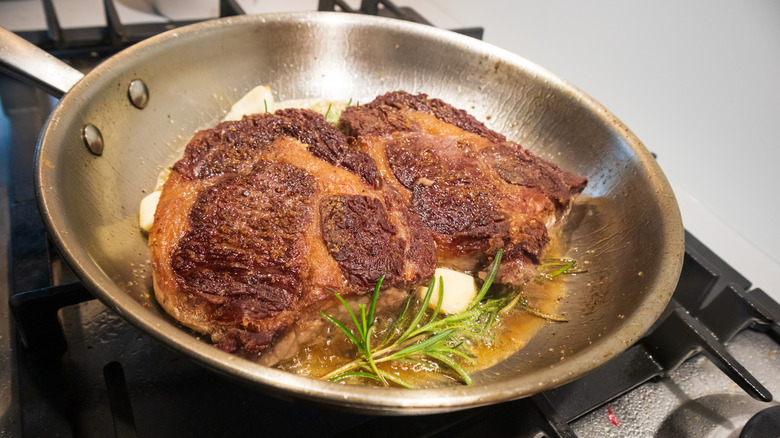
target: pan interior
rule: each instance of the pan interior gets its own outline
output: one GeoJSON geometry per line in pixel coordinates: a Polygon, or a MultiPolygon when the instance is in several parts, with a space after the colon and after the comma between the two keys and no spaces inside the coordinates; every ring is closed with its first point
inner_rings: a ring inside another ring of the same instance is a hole
{"type": "Polygon", "coordinates": [[[210,367],[276,393],[326,402],[357,410],[407,414],[459,409],[522,397],[563,383],[599,365],[634,342],[660,314],[673,291],[682,262],[683,231],[675,199],[660,169],[638,140],[605,109],[572,86],[519,57],[474,40],[432,28],[386,19],[338,14],[309,13],[235,17],[177,29],[134,46],[103,63],[66,95],[52,116],[39,146],[37,195],[53,239],[88,287],[106,304],[151,335],[210,367]],[[576,203],[565,225],[569,255],[587,264],[588,273],[567,278],[567,295],[561,308],[571,322],[545,325],[529,345],[505,362],[475,376],[475,386],[415,391],[356,388],[316,381],[265,368],[223,353],[172,321],[153,300],[147,236],[138,228],[138,204],[153,188],[160,170],[175,161],[194,132],[215,125],[239,97],[260,83],[271,86],[277,100],[318,97],[364,103],[389,90],[421,91],[464,109],[493,129],[567,170],[590,178],[590,185],[576,203]],[[92,155],[82,143],[81,130],[89,122],[100,129],[106,146],[101,157],[92,155]],[[127,98],[128,84],[142,78],[149,90],[148,107],[139,111],[127,98]]]}

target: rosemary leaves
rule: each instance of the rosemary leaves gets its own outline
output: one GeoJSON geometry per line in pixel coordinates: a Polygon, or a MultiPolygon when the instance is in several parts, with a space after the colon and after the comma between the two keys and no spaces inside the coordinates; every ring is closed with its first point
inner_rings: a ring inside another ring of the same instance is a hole
{"type": "MultiPolygon", "coordinates": [[[[356,348],[357,352],[354,360],[326,374],[323,378],[335,382],[352,378],[373,380],[384,386],[393,384],[412,389],[414,385],[383,369],[380,364],[394,361],[418,364],[424,364],[426,368],[446,373],[467,385],[472,384],[472,378],[462,364],[472,362],[475,358],[469,344],[493,341],[492,329],[499,316],[517,308],[535,316],[554,322],[566,322],[562,317],[545,313],[529,305],[520,291],[515,289],[509,296],[487,297],[494,280],[503,254],[499,250],[490,266],[488,274],[479,291],[468,307],[461,312],[445,316],[441,312],[442,301],[444,292],[442,282],[431,281],[420,304],[415,304],[416,294],[411,293],[400,314],[382,336],[376,335],[375,316],[377,299],[384,277],[377,283],[368,305],[362,304],[354,311],[338,293],[333,292],[345,308],[355,328],[351,329],[343,322],[323,312],[321,316],[336,326],[356,348]],[[434,293],[434,284],[438,284],[438,302],[429,309],[430,300],[434,293]]],[[[573,270],[575,263],[569,260],[558,260],[545,267],[544,271],[540,271],[540,279],[550,279],[573,270]]]]}

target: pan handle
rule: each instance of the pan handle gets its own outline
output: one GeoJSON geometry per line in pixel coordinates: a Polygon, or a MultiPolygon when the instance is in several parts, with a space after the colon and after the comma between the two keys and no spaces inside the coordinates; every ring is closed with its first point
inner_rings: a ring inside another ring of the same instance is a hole
{"type": "Polygon", "coordinates": [[[56,98],[62,97],[85,75],[41,49],[13,33],[0,27],[0,70],[42,89],[56,98]]]}

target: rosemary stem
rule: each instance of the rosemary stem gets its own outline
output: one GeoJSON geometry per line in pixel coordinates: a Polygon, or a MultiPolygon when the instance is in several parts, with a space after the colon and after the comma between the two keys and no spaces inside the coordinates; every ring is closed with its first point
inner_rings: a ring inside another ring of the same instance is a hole
{"type": "Polygon", "coordinates": [[[366,361],[369,365],[373,372],[378,375],[384,386],[388,386],[388,383],[383,374],[379,372],[375,363],[373,357],[370,346],[371,336],[373,332],[373,324],[367,328],[365,335],[364,344],[365,346],[364,357],[366,361]]]}
{"type": "Polygon", "coordinates": [[[323,378],[321,379],[328,380],[352,369],[362,367],[360,364],[364,362],[362,358],[358,359],[352,361],[333,371],[321,377],[323,378]]]}
{"type": "Polygon", "coordinates": [[[396,351],[401,350],[419,341],[417,338],[420,334],[408,338],[402,342],[395,342],[388,346],[379,350],[375,351],[370,355],[373,366],[368,363],[365,356],[354,360],[325,375],[321,378],[327,380],[340,374],[356,368],[368,367],[373,370],[377,369],[375,364],[385,362],[392,359],[392,354],[396,351]]]}

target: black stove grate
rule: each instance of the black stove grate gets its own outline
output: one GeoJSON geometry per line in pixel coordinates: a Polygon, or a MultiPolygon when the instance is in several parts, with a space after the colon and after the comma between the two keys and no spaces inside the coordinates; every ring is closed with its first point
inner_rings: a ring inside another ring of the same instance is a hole
{"type": "MultiPolygon", "coordinates": [[[[35,30],[18,32],[20,36],[59,57],[66,58],[77,58],[87,56],[105,56],[119,51],[142,40],[165,31],[186,25],[195,23],[197,21],[169,21],[150,23],[126,24],[122,22],[113,0],[102,0],[106,21],[106,26],[95,27],[63,28],[58,17],[52,0],[42,0],[42,4],[47,26],[46,30],[35,30]]],[[[244,11],[236,0],[219,0],[219,9],[220,17],[224,17],[244,14],[244,11]]]]}
{"type": "MultiPolygon", "coordinates": [[[[431,23],[413,9],[409,7],[399,7],[389,0],[362,0],[359,8],[355,9],[350,6],[343,0],[319,0],[318,7],[318,11],[335,11],[388,17],[422,24],[431,25],[431,23]]],[[[466,28],[449,29],[452,31],[463,34],[478,39],[483,39],[484,29],[481,27],[470,27],[466,28]]]]}
{"type": "MultiPolygon", "coordinates": [[[[66,59],[108,56],[142,40],[169,30],[197,22],[198,21],[172,21],[149,23],[126,24],[122,22],[113,0],[103,0],[106,22],[106,27],[75,28],[67,29],[62,27],[53,4],[53,0],[42,0],[47,29],[19,32],[20,36],[59,57],[66,59]]],[[[399,7],[389,0],[362,0],[359,8],[353,8],[341,0],[318,0],[318,11],[332,11],[382,16],[429,25],[432,24],[411,7],[399,7]]],[[[237,0],[219,0],[219,17],[242,15],[246,13],[237,0]]],[[[482,40],[484,32],[483,27],[469,27],[450,30],[482,40]]]]}

